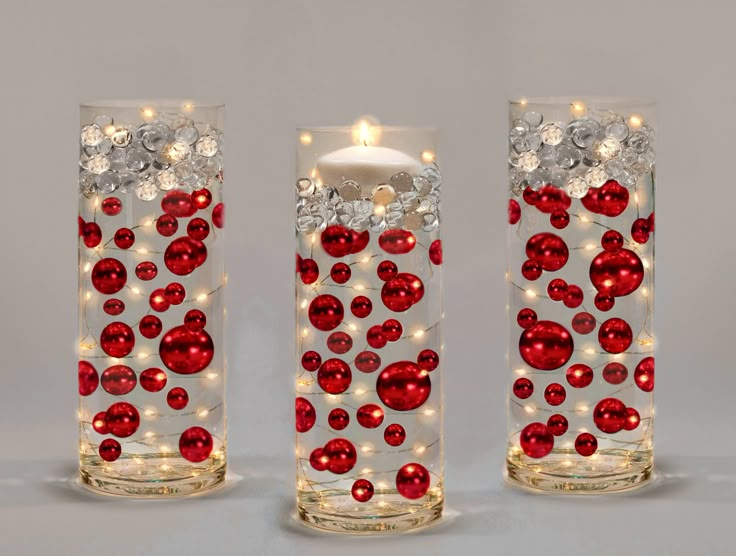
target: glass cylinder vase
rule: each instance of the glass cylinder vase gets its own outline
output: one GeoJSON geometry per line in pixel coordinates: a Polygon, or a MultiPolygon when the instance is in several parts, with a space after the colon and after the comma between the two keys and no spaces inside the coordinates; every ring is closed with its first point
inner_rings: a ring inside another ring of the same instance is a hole
{"type": "Polygon", "coordinates": [[[546,491],[592,493],[629,489],[646,483],[651,476],[654,367],[653,301],[654,297],[654,104],[645,101],[600,98],[580,99],[552,98],[510,102],[509,165],[510,198],[508,206],[509,232],[509,361],[511,376],[508,399],[509,440],[506,470],[508,478],[513,484],[546,491]]]}
{"type": "Polygon", "coordinates": [[[363,120],[353,128],[303,129],[299,134],[296,198],[296,283],[297,359],[296,402],[298,515],[304,522],[323,529],[356,533],[402,531],[425,525],[441,517],[443,502],[442,391],[442,307],[440,217],[440,174],[435,152],[435,131],[426,129],[384,128],[363,120]]]}
{"type": "Polygon", "coordinates": [[[143,103],[123,101],[81,105],[80,109],[79,210],[79,312],[80,474],[82,483],[98,492],[117,495],[157,497],[187,495],[208,489],[224,481],[226,462],[224,387],[225,383],[223,290],[225,281],[223,242],[224,206],[222,201],[223,165],[223,107],[176,101],[143,103]]]}

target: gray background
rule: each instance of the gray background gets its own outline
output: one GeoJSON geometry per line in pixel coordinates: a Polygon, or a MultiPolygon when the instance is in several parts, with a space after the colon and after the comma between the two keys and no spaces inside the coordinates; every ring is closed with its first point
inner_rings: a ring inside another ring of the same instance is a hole
{"type": "Polygon", "coordinates": [[[0,551],[4,554],[164,554],[323,554],[325,550],[419,554],[470,553],[727,554],[736,499],[733,342],[735,248],[731,226],[736,200],[733,172],[736,86],[733,70],[735,5],[731,3],[528,1],[328,0],[221,2],[116,0],[108,2],[5,2],[0,16],[2,233],[0,436],[0,551]],[[314,534],[292,524],[293,189],[296,125],[348,124],[366,112],[389,124],[437,125],[442,131],[440,155],[445,177],[443,222],[446,296],[446,432],[448,520],[424,533],[388,539],[357,539],[314,534]],[[227,175],[229,283],[229,410],[231,469],[244,478],[214,497],[173,502],[135,503],[89,497],[68,485],[75,468],[76,208],[77,106],[83,99],[141,97],[214,97],[227,102],[227,175]],[[658,356],[656,446],[659,477],[653,488],[630,495],[580,499],[529,495],[508,489],[501,482],[505,424],[505,169],[506,97],[519,95],[592,94],[648,96],[658,100],[657,315],[658,356]]]}

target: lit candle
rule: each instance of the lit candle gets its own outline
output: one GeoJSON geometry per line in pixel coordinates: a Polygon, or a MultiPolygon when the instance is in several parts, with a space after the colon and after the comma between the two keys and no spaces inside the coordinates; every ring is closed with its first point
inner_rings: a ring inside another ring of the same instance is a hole
{"type": "Polygon", "coordinates": [[[356,144],[352,146],[333,151],[319,158],[316,165],[317,175],[321,182],[329,185],[336,186],[347,180],[352,180],[360,184],[362,193],[369,194],[376,185],[388,182],[392,175],[401,172],[405,172],[413,176],[418,175],[423,166],[418,160],[403,152],[393,149],[376,145],[380,135],[380,127],[371,124],[365,120],[361,120],[353,127],[353,137],[356,144]]]}

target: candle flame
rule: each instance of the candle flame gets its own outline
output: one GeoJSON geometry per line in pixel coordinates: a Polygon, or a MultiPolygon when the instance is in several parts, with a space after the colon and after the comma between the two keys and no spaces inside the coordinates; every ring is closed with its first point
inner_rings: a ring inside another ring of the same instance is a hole
{"type": "Polygon", "coordinates": [[[352,129],[353,139],[354,143],[359,145],[368,146],[377,144],[381,134],[381,126],[375,118],[369,117],[363,117],[356,122],[352,129]]]}

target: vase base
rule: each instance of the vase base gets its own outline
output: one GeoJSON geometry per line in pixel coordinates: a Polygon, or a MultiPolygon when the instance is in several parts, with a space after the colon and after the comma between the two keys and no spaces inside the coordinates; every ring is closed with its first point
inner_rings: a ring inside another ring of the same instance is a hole
{"type": "Polygon", "coordinates": [[[188,496],[205,493],[225,483],[226,465],[222,460],[212,461],[211,459],[200,464],[193,464],[189,462],[177,463],[171,459],[138,458],[138,463],[129,462],[116,468],[117,473],[105,470],[99,465],[91,465],[84,461],[80,467],[80,484],[98,494],[137,498],[167,498],[188,496]]]}
{"type": "Polygon", "coordinates": [[[435,523],[441,518],[443,510],[443,495],[430,494],[421,502],[401,497],[394,489],[375,493],[374,499],[369,503],[357,503],[347,491],[322,492],[320,496],[312,492],[299,492],[298,497],[298,518],[306,525],[324,531],[353,534],[374,534],[407,532],[428,526],[435,523]]]}
{"type": "Polygon", "coordinates": [[[537,492],[572,494],[596,494],[612,492],[622,492],[639,488],[648,484],[652,476],[653,460],[651,451],[625,451],[621,450],[599,451],[595,459],[587,458],[583,459],[572,450],[555,450],[543,459],[534,459],[512,452],[507,459],[505,476],[507,481],[514,486],[537,492]]]}

